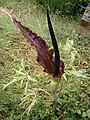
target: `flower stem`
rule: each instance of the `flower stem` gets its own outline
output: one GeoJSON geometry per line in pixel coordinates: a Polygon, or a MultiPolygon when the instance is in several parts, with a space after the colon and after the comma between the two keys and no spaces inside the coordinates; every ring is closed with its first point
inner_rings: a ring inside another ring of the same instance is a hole
{"type": "Polygon", "coordinates": [[[57,96],[56,95],[59,83],[60,83],[60,78],[59,80],[53,79],[51,82],[51,87],[52,95],[53,103],[53,107],[54,111],[56,111],[57,105],[57,96]]]}

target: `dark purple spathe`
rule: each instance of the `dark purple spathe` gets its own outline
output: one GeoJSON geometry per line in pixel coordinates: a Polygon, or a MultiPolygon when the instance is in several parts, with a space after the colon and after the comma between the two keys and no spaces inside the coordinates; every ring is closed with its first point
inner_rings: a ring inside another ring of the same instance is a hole
{"type": "Polygon", "coordinates": [[[36,48],[37,53],[38,57],[37,58],[37,62],[45,69],[42,71],[46,72],[50,74],[55,77],[61,77],[61,76],[64,72],[64,63],[61,59],[60,62],[60,70],[59,70],[60,72],[55,76],[54,76],[55,70],[55,58],[53,56],[54,50],[52,49],[48,49],[51,47],[47,44],[46,43],[40,36],[39,36],[35,33],[33,32],[28,28],[24,26],[18,21],[14,18],[13,17],[13,21],[16,27],[20,30],[23,35],[28,41],[29,43],[30,41],[30,44],[36,48]]]}

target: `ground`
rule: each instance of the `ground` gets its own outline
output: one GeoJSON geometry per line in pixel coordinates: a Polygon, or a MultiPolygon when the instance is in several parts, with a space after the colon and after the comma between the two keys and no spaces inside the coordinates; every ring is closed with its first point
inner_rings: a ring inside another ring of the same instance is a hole
{"type": "MultiPolygon", "coordinates": [[[[53,78],[48,74],[43,72],[41,66],[36,62],[37,55],[34,47],[31,46],[17,29],[14,25],[11,20],[7,15],[0,12],[0,99],[0,119],[3,120],[60,120],[88,120],[90,117],[90,79],[89,75],[90,71],[90,63],[89,65],[90,57],[90,38],[85,38],[77,34],[76,30],[80,20],[80,16],[77,19],[69,16],[63,16],[65,15],[60,16],[57,11],[55,14],[51,12],[50,14],[58,44],[61,58],[65,64],[65,73],[61,80],[63,81],[62,87],[61,91],[56,94],[58,95],[57,102],[58,104],[56,114],[53,110],[52,101],[52,96],[50,88],[50,82],[53,78]]],[[[43,38],[48,44],[52,46],[47,24],[46,13],[45,8],[39,5],[36,5],[32,3],[28,4],[23,2],[17,2],[12,0],[8,3],[0,2],[2,7],[12,10],[12,16],[16,17],[22,24],[28,27],[33,31],[43,38]]]]}

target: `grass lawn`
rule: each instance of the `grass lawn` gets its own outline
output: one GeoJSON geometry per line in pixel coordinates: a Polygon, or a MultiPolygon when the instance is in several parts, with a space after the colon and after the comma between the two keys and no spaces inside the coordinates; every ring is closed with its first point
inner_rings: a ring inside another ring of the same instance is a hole
{"type": "MultiPolygon", "coordinates": [[[[89,120],[90,118],[90,76],[89,78],[90,70],[90,38],[86,38],[79,36],[76,32],[76,28],[79,22],[79,16],[77,20],[72,18],[73,17],[61,16],[58,13],[54,14],[52,13],[50,14],[58,44],[61,58],[65,63],[65,75],[61,78],[63,82],[61,91],[57,90],[59,94],[57,100],[58,105],[57,106],[57,111],[55,114],[53,110],[52,97],[50,87],[50,82],[53,78],[46,73],[43,72],[41,66],[36,62],[37,55],[35,50],[25,39],[22,35],[17,29],[6,14],[2,14],[0,11],[0,120],[89,120]]],[[[45,8],[39,5],[22,1],[16,0],[0,0],[0,7],[4,7],[12,11],[12,16],[16,17],[23,25],[29,27],[33,31],[43,38],[48,44],[52,46],[52,45],[48,29],[46,14],[45,8]]]]}

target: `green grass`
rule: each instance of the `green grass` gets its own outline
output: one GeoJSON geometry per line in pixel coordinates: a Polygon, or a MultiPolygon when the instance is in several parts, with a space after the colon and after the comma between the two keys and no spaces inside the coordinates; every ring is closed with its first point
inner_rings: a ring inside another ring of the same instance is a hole
{"type": "MultiPolygon", "coordinates": [[[[46,9],[48,5],[48,7],[49,7],[51,11],[56,12],[54,11],[59,11],[57,12],[61,15],[62,14],[67,15],[65,14],[69,15],[67,14],[72,15],[74,15],[72,16],[77,15],[83,12],[86,8],[84,7],[86,7],[85,4],[87,3],[88,4],[90,0],[31,0],[31,2],[34,2],[32,3],[43,5],[46,9]]],[[[24,0],[28,2],[30,1],[26,0],[24,0]]]]}
{"type": "MultiPolygon", "coordinates": [[[[52,103],[50,87],[50,82],[52,79],[52,77],[42,71],[42,69],[36,61],[37,55],[35,49],[31,47],[29,43],[25,40],[18,30],[15,27],[12,23],[9,17],[4,14],[0,14],[0,119],[3,120],[55,120],[59,119],[72,120],[88,120],[90,117],[90,101],[89,103],[90,95],[90,87],[89,89],[90,83],[89,76],[90,70],[89,59],[90,61],[89,52],[89,38],[84,38],[77,35],[76,31],[76,27],[78,23],[73,18],[65,16],[59,16],[57,12],[56,14],[51,13],[51,18],[55,33],[58,43],[61,57],[65,63],[65,74],[67,81],[62,76],[63,83],[62,90],[57,100],[58,102],[57,113],[54,113],[52,103]],[[84,74],[78,70],[85,71],[85,74],[84,74]],[[73,73],[70,72],[73,71],[73,73]]],[[[0,1],[0,5],[8,8],[9,9],[13,9],[12,16],[14,16],[25,25],[42,37],[45,41],[51,45],[50,35],[49,34],[47,24],[46,13],[45,9],[41,6],[37,6],[32,3],[30,4],[23,2],[18,2],[18,0],[5,0],[0,1]]]]}
{"type": "Polygon", "coordinates": [[[55,8],[57,10],[58,8],[59,11],[64,13],[65,11],[65,13],[68,12],[69,14],[69,12],[73,6],[74,6],[75,2],[74,0],[56,0],[58,1],[54,0],[34,0],[34,2],[41,4],[46,7],[47,6],[49,6],[51,10],[55,11],[55,8]]]}

